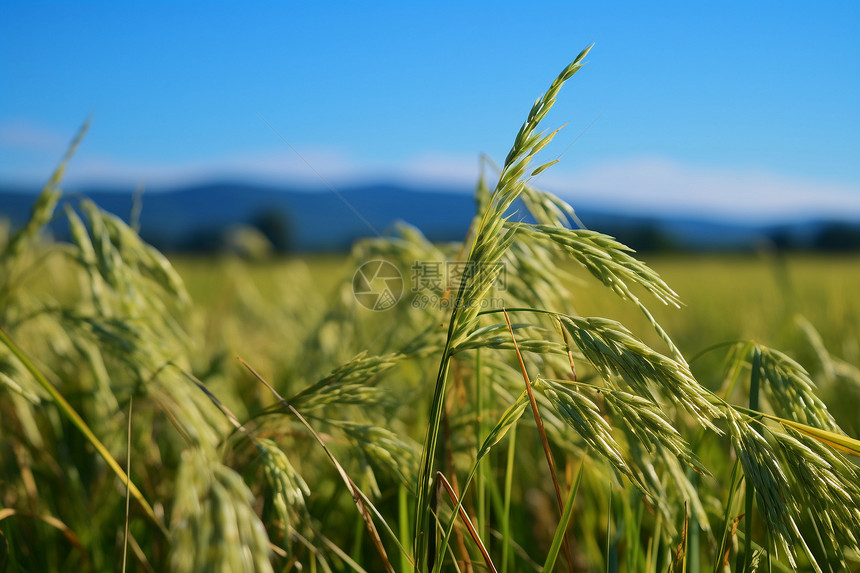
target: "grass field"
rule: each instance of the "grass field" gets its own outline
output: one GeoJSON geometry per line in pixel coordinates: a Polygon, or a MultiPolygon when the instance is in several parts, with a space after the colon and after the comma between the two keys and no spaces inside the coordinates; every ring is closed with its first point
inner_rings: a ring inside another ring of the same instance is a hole
{"type": "MultiPolygon", "coordinates": [[[[827,345],[855,360],[860,352],[856,347],[860,326],[860,302],[855,295],[860,279],[860,254],[832,255],[793,253],[778,255],[765,252],[756,254],[697,253],[647,256],[644,260],[677,291],[685,307],[680,309],[655,307],[659,322],[669,325],[676,338],[689,341],[690,351],[721,340],[760,338],[777,345],[784,341],[773,336],[791,336],[793,315],[802,315],[816,326],[827,345]]],[[[242,279],[250,281],[264,298],[276,298],[293,279],[293,272],[308,273],[316,293],[331,296],[340,282],[350,279],[356,270],[347,255],[331,254],[292,257],[257,263],[241,262],[231,258],[178,256],[171,258],[194,300],[203,307],[236,297],[231,272],[240,266],[242,279]]],[[[576,292],[576,303],[584,314],[613,317],[625,324],[642,326],[646,323],[634,309],[619,305],[616,298],[593,280],[586,280],[576,292]]]]}
{"type": "MultiPolygon", "coordinates": [[[[653,310],[657,321],[664,325],[689,359],[715,344],[732,341],[753,340],[787,351],[810,370],[822,366],[807,332],[810,326],[818,333],[825,348],[850,364],[860,364],[860,303],[855,294],[860,278],[860,255],[851,254],[838,256],[806,253],[778,254],[763,252],[755,254],[723,254],[715,253],[652,255],[645,260],[679,295],[683,305],[680,309],[660,305],[653,310]]],[[[339,284],[351,279],[356,270],[355,261],[344,255],[331,254],[278,259],[266,262],[244,262],[234,258],[202,257],[178,257],[172,260],[195,302],[219,312],[207,313],[210,317],[232,317],[240,304],[240,290],[252,288],[253,296],[270,301],[276,301],[295,292],[290,288],[297,280],[317,296],[332,299],[339,284]]],[[[616,296],[590,277],[581,277],[575,284],[574,303],[580,315],[609,317],[625,325],[651,345],[660,342],[647,320],[635,307],[619,304],[616,296]]],[[[860,421],[855,414],[860,404],[860,388],[850,386],[837,389],[851,398],[834,409],[834,414],[849,434],[860,435],[860,421]]],[[[721,379],[720,366],[704,356],[700,359],[708,362],[699,379],[715,386],[721,379]]],[[[836,405],[847,396],[841,394],[824,401],[836,405]]],[[[408,292],[400,304],[407,305],[411,296],[408,292]]],[[[249,342],[246,351],[251,351],[255,344],[249,342]]]]}
{"type": "Polygon", "coordinates": [[[500,172],[476,187],[478,212],[462,245],[434,245],[407,225],[388,236],[357,242],[350,255],[251,263],[234,258],[166,259],[119,219],[88,203],[57,213],[63,167],[48,181],[27,226],[0,239],[0,571],[417,571],[845,571],[860,568],[860,475],[858,339],[857,257],[830,259],[811,256],[710,256],[639,259],[609,236],[577,227],[569,205],[529,185],[533,158],[555,133],[536,130],[563,85],[581,66],[584,53],[561,73],[530,111],[500,172]],[[72,244],[41,242],[40,229],[55,215],[69,219],[72,244]],[[506,218],[515,199],[522,198],[536,225],[506,218]],[[437,282],[437,270],[457,269],[437,282]]]}

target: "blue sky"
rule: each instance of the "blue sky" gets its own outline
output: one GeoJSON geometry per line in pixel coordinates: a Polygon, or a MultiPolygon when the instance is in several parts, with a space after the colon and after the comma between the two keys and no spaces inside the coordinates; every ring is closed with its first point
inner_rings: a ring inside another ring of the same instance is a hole
{"type": "Polygon", "coordinates": [[[728,2],[404,3],[16,2],[0,0],[0,182],[40,184],[48,177],[80,123],[92,113],[92,128],[68,172],[69,186],[112,181],[155,189],[202,179],[238,177],[322,185],[311,169],[268,127],[267,121],[321,174],[336,186],[377,179],[468,187],[477,177],[480,153],[501,162],[532,102],[581,49],[594,42],[588,65],[568,83],[544,127],[566,126],[543,156],[562,160],[538,181],[575,203],[602,203],[622,211],[706,213],[725,218],[779,218],[821,213],[860,216],[860,2],[728,2]]]}

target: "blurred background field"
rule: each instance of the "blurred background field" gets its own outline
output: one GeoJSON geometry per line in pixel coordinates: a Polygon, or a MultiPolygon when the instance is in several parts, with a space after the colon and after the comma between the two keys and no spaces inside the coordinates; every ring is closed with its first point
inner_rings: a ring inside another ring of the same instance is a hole
{"type": "MultiPolygon", "coordinates": [[[[820,332],[826,345],[855,359],[860,351],[857,346],[860,323],[860,300],[857,296],[857,286],[860,282],[860,254],[839,255],[801,254],[777,255],[770,253],[741,255],[740,254],[695,254],[647,256],[643,259],[677,291],[685,305],[681,310],[656,306],[655,315],[684,346],[688,352],[696,352],[715,342],[756,338],[777,346],[791,335],[794,314],[806,317],[820,332]]],[[[333,254],[276,259],[260,262],[250,262],[235,258],[174,256],[171,260],[184,280],[192,297],[203,309],[212,310],[235,304],[243,283],[252,286],[262,302],[276,306],[297,280],[310,280],[315,296],[333,296],[339,282],[350,279],[355,270],[346,256],[333,254]]],[[[607,316],[629,325],[646,325],[634,307],[625,314],[612,295],[589,278],[577,284],[575,304],[584,315],[607,316]]],[[[303,304],[300,296],[294,304],[303,304]]]]}
{"type": "MultiPolygon", "coordinates": [[[[816,330],[825,348],[852,365],[860,365],[860,298],[857,294],[860,283],[860,254],[827,255],[765,251],[745,254],[695,253],[645,256],[644,260],[676,290],[684,304],[681,310],[654,304],[653,312],[689,359],[716,344],[741,340],[754,340],[786,350],[810,369],[822,367],[808,328],[816,330]]],[[[356,270],[354,263],[344,255],[333,254],[273,259],[266,262],[248,262],[235,257],[171,257],[192,296],[211,321],[230,320],[238,305],[252,300],[262,308],[278,309],[279,305],[309,308],[311,304],[336,298],[338,285],[349,281],[356,270]]],[[[583,316],[604,316],[620,321],[653,346],[660,343],[644,316],[632,305],[618,305],[617,297],[581,272],[571,286],[575,296],[572,304],[583,316]]],[[[856,434],[860,425],[855,413],[860,406],[860,386],[824,390],[836,392],[829,402],[843,426],[856,434]]],[[[704,382],[716,386],[720,380],[719,364],[705,356],[700,359],[707,365],[699,369],[704,382]]],[[[255,341],[253,324],[247,324],[248,337],[239,339],[240,347],[251,350],[270,335],[264,333],[255,341]]],[[[400,304],[408,304],[410,293],[406,292],[400,304]]]]}

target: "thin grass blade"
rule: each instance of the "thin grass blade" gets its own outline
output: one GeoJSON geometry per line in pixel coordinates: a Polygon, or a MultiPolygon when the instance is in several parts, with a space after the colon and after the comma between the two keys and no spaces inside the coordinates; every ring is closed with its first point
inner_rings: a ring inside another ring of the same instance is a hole
{"type": "Polygon", "coordinates": [[[582,478],[586,459],[585,456],[580,464],[580,468],[568,494],[564,507],[561,518],[555,532],[551,546],[544,563],[542,571],[545,573],[549,573],[553,571],[561,545],[564,541],[566,532],[572,515],[575,500],[582,478]]]}
{"type": "Polygon", "coordinates": [[[448,493],[452,503],[457,510],[470,535],[481,553],[484,560],[488,567],[493,573],[498,572],[479,534],[472,523],[462,504],[451,485],[441,472],[437,472],[437,478],[444,487],[448,493]]]}
{"type": "Polygon", "coordinates": [[[166,536],[168,532],[162,523],[156,516],[152,508],[141,492],[113,457],[106,447],[92,431],[83,419],[59,391],[44,376],[29,359],[13,342],[1,328],[0,331],[0,341],[13,353],[32,376],[50,396],[60,410],[84,436],[126,487],[144,511],[148,518],[157,526],[158,530],[166,536]]]}
{"type": "Polygon", "coordinates": [[[251,372],[251,374],[267,387],[280,402],[288,410],[301,422],[323,449],[347,487],[365,523],[369,534],[387,572],[394,573],[394,569],[389,560],[384,546],[374,523],[372,515],[365,505],[364,498],[357,486],[331,452],[321,437],[300,413],[279,394],[265,379],[243,360],[239,358],[240,363],[251,372]]]}

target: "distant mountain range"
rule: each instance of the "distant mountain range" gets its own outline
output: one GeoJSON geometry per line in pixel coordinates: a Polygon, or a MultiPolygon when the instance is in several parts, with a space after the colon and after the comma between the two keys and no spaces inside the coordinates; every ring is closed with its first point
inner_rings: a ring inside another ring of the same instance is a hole
{"type": "MultiPolygon", "coordinates": [[[[163,251],[210,251],[225,247],[224,238],[232,229],[255,227],[280,251],[309,252],[346,250],[358,238],[385,233],[399,220],[418,227],[432,241],[462,240],[475,211],[475,202],[469,190],[417,188],[382,183],[344,188],[338,192],[255,185],[239,182],[219,182],[143,193],[140,220],[140,236],[163,251]]],[[[640,251],[673,249],[700,250],[752,249],[763,244],[789,248],[860,248],[860,225],[825,221],[788,221],[781,225],[734,224],[705,218],[685,218],[674,216],[643,217],[614,215],[606,208],[577,208],[580,219],[590,228],[613,235],[640,251]]],[[[133,189],[86,188],[65,194],[63,200],[74,205],[83,197],[89,198],[102,208],[128,220],[133,206],[133,189]]],[[[38,190],[0,185],[0,218],[7,217],[15,228],[27,221],[38,190]]],[[[56,217],[50,226],[56,237],[63,239],[69,234],[64,217],[56,217]]]]}

